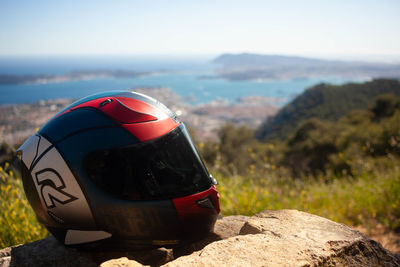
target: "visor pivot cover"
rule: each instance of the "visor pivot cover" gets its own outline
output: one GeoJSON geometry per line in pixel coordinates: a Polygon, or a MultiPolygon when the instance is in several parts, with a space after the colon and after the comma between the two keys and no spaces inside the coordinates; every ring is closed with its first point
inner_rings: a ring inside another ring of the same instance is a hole
{"type": "Polygon", "coordinates": [[[218,185],[218,182],[212,175],[211,173],[209,176],[213,185],[218,185]]]}

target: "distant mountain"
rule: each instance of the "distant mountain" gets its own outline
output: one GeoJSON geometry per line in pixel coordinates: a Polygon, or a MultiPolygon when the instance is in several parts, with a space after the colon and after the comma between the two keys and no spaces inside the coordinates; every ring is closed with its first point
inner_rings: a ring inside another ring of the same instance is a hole
{"type": "Polygon", "coordinates": [[[292,134],[299,124],[311,118],[318,118],[324,120],[335,121],[347,114],[352,110],[364,109],[373,103],[375,97],[382,94],[393,94],[400,97],[400,81],[388,79],[377,79],[370,82],[360,83],[350,83],[338,86],[327,84],[320,84],[310,88],[284,107],[273,117],[268,118],[260,127],[257,132],[257,138],[261,140],[281,139],[282,140],[292,134]]]}
{"type": "MultiPolygon", "coordinates": [[[[236,67],[240,66],[244,67],[267,66],[271,64],[282,65],[288,65],[286,64],[292,65],[296,64],[300,65],[307,64],[320,64],[328,62],[328,61],[324,60],[303,57],[295,56],[270,55],[251,54],[246,53],[240,54],[223,54],[216,58],[213,62],[218,63],[224,64],[225,67],[236,67]]],[[[334,61],[329,61],[330,62],[336,62],[334,61]]]]}
{"type": "Polygon", "coordinates": [[[269,55],[250,54],[246,53],[242,54],[223,54],[212,61],[220,66],[216,71],[219,76],[231,80],[244,80],[267,79],[297,79],[322,76],[335,76],[357,78],[376,78],[380,77],[391,78],[400,78],[400,65],[387,64],[381,63],[355,62],[327,60],[293,56],[269,55]]]}
{"type": "Polygon", "coordinates": [[[96,78],[110,77],[117,78],[131,78],[140,77],[151,74],[150,72],[141,72],[121,70],[85,70],[81,71],[74,71],[66,74],[54,75],[47,75],[43,74],[33,75],[18,75],[4,74],[0,74],[0,85],[21,84],[41,84],[59,82],[75,81],[80,80],[84,80],[96,78]]]}

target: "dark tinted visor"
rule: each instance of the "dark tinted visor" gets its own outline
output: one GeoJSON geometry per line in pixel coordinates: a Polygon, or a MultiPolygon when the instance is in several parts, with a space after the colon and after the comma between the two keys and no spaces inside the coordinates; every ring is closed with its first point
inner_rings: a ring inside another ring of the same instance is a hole
{"type": "Polygon", "coordinates": [[[84,159],[84,167],[87,173],[94,183],[105,191],[120,198],[132,200],[140,200],[167,199],[189,195],[206,190],[211,187],[211,181],[208,173],[184,125],[180,124],[176,129],[156,140],[127,147],[90,152],[84,159]]]}

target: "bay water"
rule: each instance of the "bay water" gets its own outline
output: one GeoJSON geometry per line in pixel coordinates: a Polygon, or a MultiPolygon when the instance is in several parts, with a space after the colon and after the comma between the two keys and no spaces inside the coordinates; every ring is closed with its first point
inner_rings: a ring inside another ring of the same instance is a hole
{"type": "Polygon", "coordinates": [[[242,97],[253,96],[271,97],[277,105],[282,106],[309,87],[322,82],[336,84],[348,82],[339,77],[324,77],[289,80],[230,81],[216,77],[214,71],[216,66],[210,63],[210,59],[198,58],[175,58],[117,57],[80,57],[66,58],[58,57],[42,58],[38,57],[32,58],[9,58],[0,58],[0,74],[23,75],[48,74],[59,75],[74,71],[101,70],[128,70],[153,72],[153,74],[132,78],[95,78],[91,79],[40,84],[22,84],[0,85],[0,105],[33,102],[46,99],[66,98],[77,99],[98,92],[117,90],[131,90],[138,87],[168,87],[174,92],[182,97],[190,104],[197,104],[206,103],[214,100],[223,99],[232,102],[242,97]]]}

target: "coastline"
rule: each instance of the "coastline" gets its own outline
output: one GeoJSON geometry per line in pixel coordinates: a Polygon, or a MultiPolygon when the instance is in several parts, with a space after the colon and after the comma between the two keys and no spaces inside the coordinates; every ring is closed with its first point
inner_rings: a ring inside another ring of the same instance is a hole
{"type": "Polygon", "coordinates": [[[151,75],[157,72],[138,72],[134,71],[114,70],[90,70],[88,71],[77,71],[64,74],[54,75],[47,75],[42,74],[34,75],[24,75],[4,74],[0,74],[0,85],[7,85],[30,84],[39,84],[60,83],[72,81],[76,81],[96,79],[101,78],[139,78],[151,75]]]}

